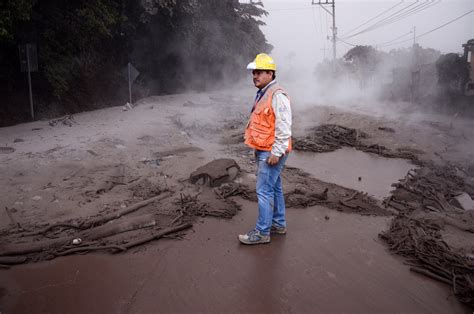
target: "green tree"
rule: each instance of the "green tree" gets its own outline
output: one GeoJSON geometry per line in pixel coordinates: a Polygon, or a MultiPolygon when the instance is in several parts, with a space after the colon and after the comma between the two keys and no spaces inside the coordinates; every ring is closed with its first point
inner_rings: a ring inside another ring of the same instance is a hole
{"type": "Polygon", "coordinates": [[[37,2],[33,0],[3,0],[0,4],[0,42],[10,41],[13,40],[15,33],[15,29],[18,24],[27,21],[31,19],[33,5],[37,2]]]}

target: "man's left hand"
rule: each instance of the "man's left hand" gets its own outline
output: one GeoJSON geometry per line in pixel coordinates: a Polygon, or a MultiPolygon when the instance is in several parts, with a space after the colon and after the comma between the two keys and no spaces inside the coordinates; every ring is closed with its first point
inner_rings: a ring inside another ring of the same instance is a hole
{"type": "Polygon", "coordinates": [[[272,166],[278,164],[279,160],[280,157],[276,156],[272,154],[271,154],[269,158],[267,159],[267,163],[272,166]]]}

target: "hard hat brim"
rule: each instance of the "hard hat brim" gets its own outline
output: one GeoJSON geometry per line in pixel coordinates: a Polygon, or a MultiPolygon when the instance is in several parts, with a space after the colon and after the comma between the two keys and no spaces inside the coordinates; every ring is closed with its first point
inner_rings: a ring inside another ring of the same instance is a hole
{"type": "Polygon", "coordinates": [[[256,63],[257,62],[252,62],[247,65],[247,70],[255,70],[257,68],[256,63]]]}

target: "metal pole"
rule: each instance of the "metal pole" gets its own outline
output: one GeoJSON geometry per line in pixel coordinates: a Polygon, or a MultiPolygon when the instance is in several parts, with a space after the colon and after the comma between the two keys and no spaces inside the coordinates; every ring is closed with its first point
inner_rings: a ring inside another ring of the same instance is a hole
{"type": "Polygon", "coordinates": [[[315,0],[312,0],[312,5],[318,5],[325,10],[328,14],[332,16],[332,28],[333,36],[332,34],[333,52],[333,62],[334,60],[335,62],[337,53],[336,52],[337,31],[336,25],[335,6],[335,0],[331,2],[327,0],[325,2],[321,2],[321,0],[319,0],[316,4],[315,0]],[[324,5],[331,5],[332,9],[332,12],[326,8],[325,7],[324,5]]]}
{"type": "Polygon", "coordinates": [[[30,106],[31,116],[34,121],[34,109],[33,105],[32,88],[31,79],[30,62],[30,58],[29,53],[30,45],[26,43],[26,47],[27,65],[28,82],[29,86],[29,94],[30,106]]]}
{"type": "Polygon", "coordinates": [[[332,18],[333,26],[333,39],[332,37],[333,45],[333,60],[336,60],[336,38],[337,34],[336,23],[336,19],[335,4],[335,0],[333,0],[332,3],[332,14],[333,20],[332,18]]]}
{"type": "Polygon", "coordinates": [[[132,105],[132,101],[131,84],[131,65],[132,64],[128,63],[128,74],[129,90],[129,99],[130,105],[132,105]]]}

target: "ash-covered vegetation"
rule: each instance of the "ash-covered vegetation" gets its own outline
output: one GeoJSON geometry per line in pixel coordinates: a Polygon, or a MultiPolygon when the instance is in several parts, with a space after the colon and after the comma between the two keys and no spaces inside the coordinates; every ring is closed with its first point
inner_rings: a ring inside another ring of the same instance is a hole
{"type": "Polygon", "coordinates": [[[2,98],[0,109],[0,125],[9,125],[30,119],[27,74],[20,71],[19,45],[30,43],[36,45],[38,58],[38,72],[32,72],[32,80],[36,117],[43,118],[124,103],[128,100],[127,65],[129,61],[141,73],[134,85],[135,98],[153,94],[162,94],[204,89],[225,82],[232,82],[245,73],[245,64],[258,52],[272,50],[260,28],[262,24],[260,17],[267,14],[261,4],[242,4],[237,0],[144,0],[140,1],[122,0],[88,0],[70,1],[48,0],[5,0],[0,5],[0,87],[2,98]]]}

